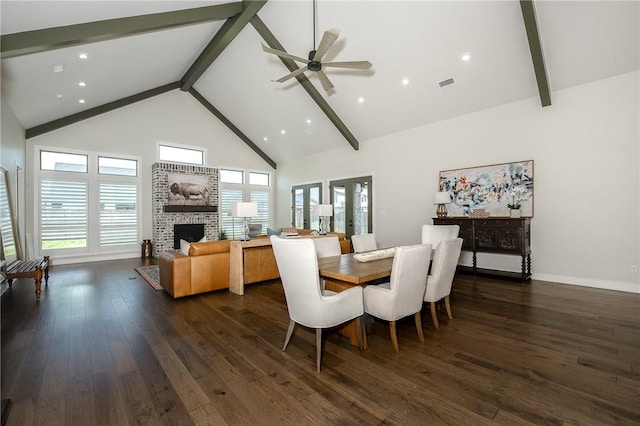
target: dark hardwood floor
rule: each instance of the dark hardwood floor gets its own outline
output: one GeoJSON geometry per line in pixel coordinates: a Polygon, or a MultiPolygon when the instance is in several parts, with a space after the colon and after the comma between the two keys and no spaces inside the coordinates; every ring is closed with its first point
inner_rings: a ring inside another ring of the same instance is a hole
{"type": "Polygon", "coordinates": [[[298,326],[286,352],[280,352],[289,320],[280,282],[249,286],[243,298],[223,291],[173,301],[164,291],[155,291],[132,269],[143,260],[127,260],[52,267],[49,285],[36,304],[32,280],[18,280],[2,297],[1,397],[12,399],[7,424],[59,425],[208,424],[222,425],[403,424],[604,425],[640,423],[640,295],[533,281],[528,284],[459,275],[454,284],[452,321],[442,311],[439,332],[434,329],[427,309],[423,310],[425,342],[419,343],[412,317],[398,325],[400,353],[394,354],[385,323],[375,323],[369,338],[369,350],[362,352],[336,333],[326,338],[322,373],[315,373],[314,332],[298,326]]]}

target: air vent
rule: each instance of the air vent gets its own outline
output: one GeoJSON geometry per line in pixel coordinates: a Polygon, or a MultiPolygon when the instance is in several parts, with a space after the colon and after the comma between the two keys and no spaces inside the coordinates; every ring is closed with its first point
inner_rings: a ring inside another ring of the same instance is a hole
{"type": "Polygon", "coordinates": [[[442,88],[451,85],[455,83],[455,81],[453,77],[450,77],[450,78],[443,80],[438,83],[441,89],[442,88]]]}

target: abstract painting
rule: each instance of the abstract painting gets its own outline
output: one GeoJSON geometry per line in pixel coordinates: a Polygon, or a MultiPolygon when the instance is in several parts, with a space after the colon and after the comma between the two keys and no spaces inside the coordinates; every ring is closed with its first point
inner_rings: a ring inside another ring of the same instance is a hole
{"type": "Polygon", "coordinates": [[[452,203],[446,206],[450,216],[468,216],[476,209],[483,209],[493,217],[500,217],[509,216],[509,204],[519,204],[522,217],[533,217],[533,160],[523,161],[460,169],[441,171],[439,177],[439,191],[449,191],[452,196],[452,203]]]}

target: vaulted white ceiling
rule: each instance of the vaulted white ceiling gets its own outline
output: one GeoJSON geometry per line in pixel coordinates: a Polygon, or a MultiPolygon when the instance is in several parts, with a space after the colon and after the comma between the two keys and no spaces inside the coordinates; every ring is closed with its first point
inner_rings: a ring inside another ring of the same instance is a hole
{"type": "MultiPolygon", "coordinates": [[[[368,60],[374,64],[371,71],[325,69],[335,88],[327,94],[312,71],[305,74],[359,143],[390,133],[539,95],[519,1],[338,1],[318,0],[316,46],[325,30],[339,27],[341,36],[325,58],[334,61],[368,60]],[[456,83],[440,89],[438,81],[453,77],[456,83]],[[460,57],[467,52],[472,58],[465,63],[460,57]]],[[[219,21],[184,26],[2,59],[2,94],[27,129],[180,80],[225,22],[219,21]],[[52,66],[64,63],[64,72],[52,73],[52,66]],[[89,54],[88,60],[78,59],[80,51],[89,54]]],[[[277,57],[262,52],[261,43],[266,43],[251,24],[247,24],[192,86],[275,163],[349,144],[296,79],[281,84],[270,81],[290,72],[277,57]]],[[[535,1],[535,6],[553,104],[554,91],[639,69],[639,1],[535,1]]],[[[1,1],[1,35],[96,21],[229,3],[220,1],[1,1]]],[[[313,47],[312,0],[286,1],[270,0],[256,13],[289,54],[305,57],[313,47]]]]}

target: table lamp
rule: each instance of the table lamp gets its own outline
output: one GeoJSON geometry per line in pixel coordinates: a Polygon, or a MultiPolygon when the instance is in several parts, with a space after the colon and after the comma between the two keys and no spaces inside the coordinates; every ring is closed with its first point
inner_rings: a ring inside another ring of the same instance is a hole
{"type": "Polygon", "coordinates": [[[328,231],[329,225],[329,217],[333,216],[333,208],[332,204],[317,204],[313,206],[314,215],[315,213],[320,219],[320,224],[319,235],[326,235],[328,231]]]}
{"type": "Polygon", "coordinates": [[[257,216],[257,203],[249,202],[237,202],[232,204],[231,216],[236,217],[242,217],[244,222],[244,234],[240,241],[246,241],[250,240],[249,233],[248,222],[249,224],[249,218],[257,216]]]}
{"type": "Polygon", "coordinates": [[[451,203],[451,194],[447,191],[439,191],[434,194],[434,204],[437,204],[438,206],[436,210],[437,217],[440,218],[446,217],[448,213],[445,205],[451,203]]]}

